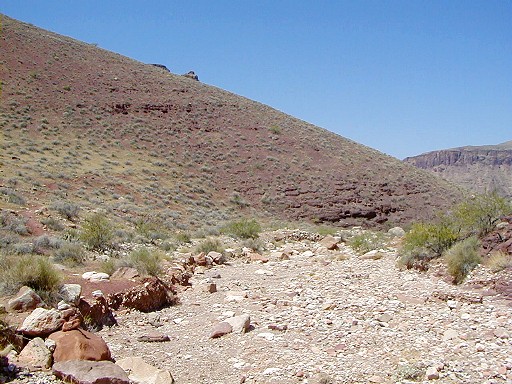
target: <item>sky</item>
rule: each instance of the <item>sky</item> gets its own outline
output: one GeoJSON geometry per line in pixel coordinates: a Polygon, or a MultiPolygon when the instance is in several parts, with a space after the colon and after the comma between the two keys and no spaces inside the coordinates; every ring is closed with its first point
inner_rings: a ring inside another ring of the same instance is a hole
{"type": "Polygon", "coordinates": [[[311,1],[289,0],[106,0],[69,1],[55,0],[1,0],[0,13],[144,62],[165,64],[173,73],[183,74],[193,69],[201,81],[274,107],[279,110],[400,159],[434,150],[470,145],[496,144],[512,140],[512,1],[480,0],[315,0],[311,1]]]}

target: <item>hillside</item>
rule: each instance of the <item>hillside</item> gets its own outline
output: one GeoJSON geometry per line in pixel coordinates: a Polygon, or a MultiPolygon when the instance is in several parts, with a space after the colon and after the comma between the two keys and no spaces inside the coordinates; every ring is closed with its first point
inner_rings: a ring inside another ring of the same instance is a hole
{"type": "Polygon", "coordinates": [[[496,145],[476,146],[471,146],[435,151],[404,159],[405,162],[416,166],[420,168],[434,172],[443,178],[459,184],[464,187],[480,193],[487,191],[496,191],[504,196],[512,197],[512,140],[504,143],[496,145]]]}
{"type": "MultiPolygon", "coordinates": [[[[62,201],[76,203],[87,210],[101,208],[118,217],[129,218],[151,217],[171,228],[192,228],[213,226],[235,215],[259,215],[286,220],[311,220],[345,226],[354,225],[376,226],[398,224],[433,215],[436,210],[450,206],[462,196],[458,189],[430,174],[366,147],[261,104],[152,65],[141,63],[111,52],[2,16],[1,49],[1,77],[3,84],[1,102],[2,145],[0,182],[3,196],[0,208],[18,209],[20,205],[32,211],[62,201]]],[[[162,63],[171,68],[173,63],[162,63]]]]}

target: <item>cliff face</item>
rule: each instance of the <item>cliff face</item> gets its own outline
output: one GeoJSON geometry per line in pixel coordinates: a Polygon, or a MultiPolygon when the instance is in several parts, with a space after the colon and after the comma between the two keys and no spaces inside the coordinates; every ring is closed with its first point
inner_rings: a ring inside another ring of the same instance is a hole
{"type": "Polygon", "coordinates": [[[404,159],[405,162],[413,165],[419,168],[431,171],[445,179],[459,184],[470,190],[480,193],[487,191],[495,190],[505,196],[512,196],[512,142],[508,142],[494,146],[464,147],[430,152],[420,155],[404,159]]]}

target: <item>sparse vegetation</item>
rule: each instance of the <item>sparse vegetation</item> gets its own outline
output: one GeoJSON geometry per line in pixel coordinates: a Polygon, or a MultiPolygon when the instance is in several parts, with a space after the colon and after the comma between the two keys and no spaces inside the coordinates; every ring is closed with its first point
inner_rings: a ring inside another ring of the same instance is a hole
{"type": "Polygon", "coordinates": [[[481,263],[481,258],[478,253],[479,241],[475,235],[457,243],[447,250],[444,256],[448,267],[448,271],[453,278],[455,284],[460,284],[465,278],[475,267],[481,263]]]}
{"type": "Polygon", "coordinates": [[[347,243],[359,254],[364,254],[370,251],[375,250],[381,249],[386,247],[386,242],[387,238],[386,234],[379,232],[365,231],[365,232],[351,237],[347,243]]]}
{"type": "Polygon", "coordinates": [[[59,213],[62,217],[70,221],[73,221],[78,218],[80,207],[77,205],[73,203],[65,201],[58,201],[54,203],[53,202],[52,209],[59,213]]]}

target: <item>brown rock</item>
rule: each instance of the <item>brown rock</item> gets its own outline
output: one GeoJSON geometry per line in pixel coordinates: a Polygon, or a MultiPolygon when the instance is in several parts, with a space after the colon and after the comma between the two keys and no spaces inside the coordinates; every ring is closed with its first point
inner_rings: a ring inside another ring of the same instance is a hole
{"type": "Polygon", "coordinates": [[[150,277],[142,280],[142,284],[134,287],[126,291],[109,295],[108,302],[111,308],[115,310],[121,307],[136,309],[142,312],[149,312],[157,310],[170,305],[176,304],[178,301],[175,288],[169,284],[156,277],[150,277]]]}
{"type": "Polygon", "coordinates": [[[76,384],[131,384],[127,374],[122,368],[110,361],[93,361],[76,360],[72,361],[57,362],[53,366],[53,373],[59,378],[64,381],[76,384]]]}
{"type": "Polygon", "coordinates": [[[152,332],[138,337],[137,340],[141,342],[163,342],[170,341],[170,339],[168,335],[156,332],[152,332]]]}
{"type": "Polygon", "coordinates": [[[22,326],[17,330],[25,335],[37,337],[44,337],[57,330],[60,329],[64,321],[59,310],[53,309],[48,310],[43,308],[36,308],[23,322],[22,326]]]}
{"type": "Polygon", "coordinates": [[[248,253],[249,260],[252,262],[267,263],[269,260],[269,258],[258,253],[252,252],[250,253],[248,253]]]}
{"type": "Polygon", "coordinates": [[[8,301],[6,308],[8,312],[14,312],[12,311],[21,312],[31,311],[44,303],[35,291],[29,287],[23,285],[18,292],[15,297],[8,301]]]}
{"type": "Polygon", "coordinates": [[[56,342],[56,347],[53,356],[55,361],[58,362],[73,360],[89,360],[93,361],[112,360],[110,351],[107,345],[101,337],[84,330],[72,330],[67,332],[60,331],[50,335],[48,338],[56,342]]]}
{"type": "Polygon", "coordinates": [[[221,322],[217,324],[216,324],[211,332],[209,337],[212,338],[218,338],[232,332],[233,330],[232,326],[228,323],[226,322],[221,322]]]}
{"type": "Polygon", "coordinates": [[[319,243],[321,247],[322,246],[328,249],[329,250],[334,250],[338,248],[338,244],[339,242],[337,239],[330,235],[327,235],[329,236],[325,236],[319,243]]]}

